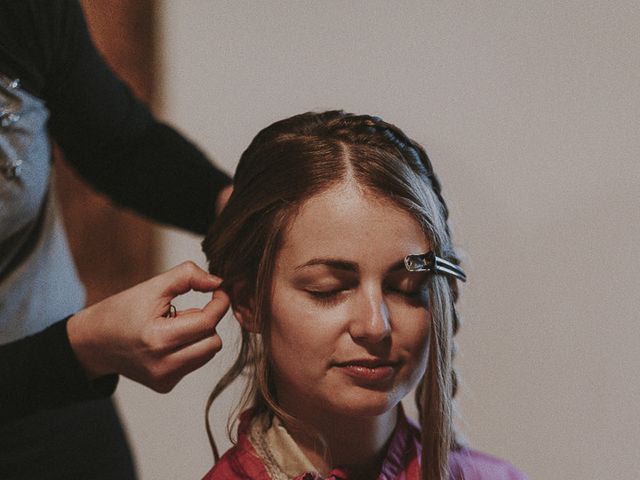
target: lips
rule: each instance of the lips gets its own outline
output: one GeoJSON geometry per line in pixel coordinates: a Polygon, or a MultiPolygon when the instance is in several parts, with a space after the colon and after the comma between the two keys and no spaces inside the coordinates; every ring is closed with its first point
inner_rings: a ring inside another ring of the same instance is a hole
{"type": "Polygon", "coordinates": [[[341,371],[358,382],[368,384],[387,382],[393,378],[400,363],[384,359],[370,358],[365,358],[363,359],[355,359],[342,362],[338,362],[334,365],[341,371]]]}
{"type": "Polygon", "coordinates": [[[368,368],[388,367],[392,367],[397,366],[399,362],[395,361],[388,360],[376,358],[364,358],[360,359],[356,359],[340,362],[336,362],[336,366],[340,367],[353,366],[358,366],[368,368]]]}

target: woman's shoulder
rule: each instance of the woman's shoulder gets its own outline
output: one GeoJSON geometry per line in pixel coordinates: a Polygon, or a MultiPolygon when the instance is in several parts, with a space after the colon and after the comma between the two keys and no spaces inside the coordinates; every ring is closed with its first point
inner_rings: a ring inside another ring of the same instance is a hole
{"type": "MultiPolygon", "coordinates": [[[[514,466],[508,462],[493,456],[465,446],[450,451],[449,456],[450,480],[528,480],[528,477],[514,466]]],[[[414,451],[416,466],[420,462],[421,450],[421,438],[420,429],[416,422],[403,414],[405,420],[402,424],[412,438],[416,447],[414,451]]]]}
{"type": "Polygon", "coordinates": [[[503,460],[488,454],[467,448],[463,448],[451,452],[449,458],[449,463],[452,479],[479,480],[527,480],[527,476],[509,463],[503,460]]]}
{"type": "Polygon", "coordinates": [[[246,435],[239,435],[238,441],[235,445],[222,455],[219,460],[203,478],[202,480],[270,480],[270,477],[262,461],[259,457],[248,439],[246,435]]]}

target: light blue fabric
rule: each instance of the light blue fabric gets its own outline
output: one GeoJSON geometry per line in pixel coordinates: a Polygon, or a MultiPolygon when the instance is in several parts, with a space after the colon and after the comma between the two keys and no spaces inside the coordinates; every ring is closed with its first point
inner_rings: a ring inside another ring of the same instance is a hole
{"type": "Polygon", "coordinates": [[[82,308],[85,301],[85,294],[71,256],[57,203],[51,165],[51,148],[46,126],[49,113],[42,101],[20,88],[9,79],[0,74],[0,343],[7,343],[37,332],[82,308]]]}

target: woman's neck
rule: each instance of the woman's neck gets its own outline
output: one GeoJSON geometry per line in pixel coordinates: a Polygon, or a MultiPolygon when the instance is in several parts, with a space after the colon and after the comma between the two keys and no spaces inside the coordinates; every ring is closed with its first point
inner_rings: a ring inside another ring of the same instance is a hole
{"type": "Polygon", "coordinates": [[[350,474],[350,478],[376,478],[383,461],[387,446],[397,422],[398,407],[394,407],[389,411],[377,416],[360,417],[323,414],[315,411],[308,415],[298,412],[294,416],[302,422],[302,428],[298,428],[294,425],[286,425],[289,433],[309,460],[318,470],[321,474],[326,475],[332,468],[340,466],[348,467],[350,474]],[[324,443],[319,441],[318,434],[324,443]]]}

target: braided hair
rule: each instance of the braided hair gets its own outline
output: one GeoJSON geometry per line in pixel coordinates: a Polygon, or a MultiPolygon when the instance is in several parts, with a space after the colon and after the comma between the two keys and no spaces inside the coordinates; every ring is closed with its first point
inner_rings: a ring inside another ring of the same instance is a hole
{"type": "MultiPolygon", "coordinates": [[[[243,330],[241,349],[235,363],[214,388],[207,405],[207,412],[218,395],[241,374],[248,373],[250,380],[242,403],[252,403],[255,411],[274,414],[289,422],[296,422],[277,403],[269,359],[269,339],[270,281],[283,232],[296,211],[305,200],[352,175],[357,182],[394,202],[414,216],[430,239],[436,254],[457,266],[460,262],[451,242],[448,208],[443,198],[441,186],[425,150],[394,125],[374,116],[356,115],[336,110],[319,113],[310,112],[278,121],[258,133],[240,159],[234,180],[234,191],[226,207],[203,241],[203,249],[208,258],[210,271],[224,278],[226,284],[246,283],[256,306],[256,324],[260,325],[262,335],[251,335],[243,330]]],[[[458,379],[453,364],[456,334],[460,323],[455,307],[458,296],[458,285],[453,277],[433,275],[429,289],[432,319],[426,372],[417,389],[415,398],[421,423],[423,480],[446,480],[448,476],[448,453],[459,445],[453,427],[454,397],[457,391],[458,379]]],[[[209,437],[217,461],[218,453],[207,423],[209,437]]]]}

